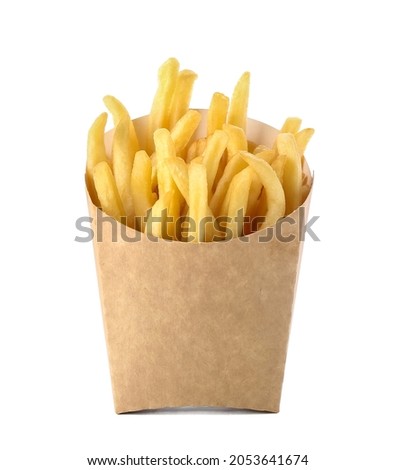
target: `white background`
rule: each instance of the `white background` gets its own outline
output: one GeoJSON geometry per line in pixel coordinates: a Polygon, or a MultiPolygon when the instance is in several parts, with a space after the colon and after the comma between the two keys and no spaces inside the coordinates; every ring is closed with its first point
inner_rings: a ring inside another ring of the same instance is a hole
{"type": "Polygon", "coordinates": [[[395,38],[390,2],[236,1],[191,2],[183,1],[88,1],[48,2],[4,1],[0,8],[1,77],[0,98],[1,160],[0,167],[1,219],[1,290],[0,345],[1,350],[0,465],[6,469],[85,469],[87,456],[168,455],[219,456],[225,458],[230,454],[309,454],[310,469],[392,469],[395,463],[391,447],[394,441],[394,239],[394,98],[393,45],[395,38]],[[252,71],[250,116],[279,127],[287,115],[301,115],[305,126],[317,128],[307,154],[316,176],[311,215],[321,216],[314,227],[322,242],[306,242],[291,336],[280,414],[168,412],[118,416],[114,413],[91,243],[74,243],[76,218],[87,214],[83,180],[87,131],[94,118],[105,109],[100,98],[112,93],[124,101],[133,117],[148,113],[155,88],[157,67],[169,56],[176,56],[183,66],[199,73],[192,106],[206,107],[214,90],[229,94],[242,71],[252,71]]]}

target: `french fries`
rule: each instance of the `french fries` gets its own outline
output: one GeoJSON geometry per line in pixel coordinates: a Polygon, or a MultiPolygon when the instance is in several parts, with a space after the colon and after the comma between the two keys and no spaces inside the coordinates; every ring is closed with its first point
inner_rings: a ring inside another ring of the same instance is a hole
{"type": "Polygon", "coordinates": [[[236,85],[234,90],[232,96],[229,109],[228,119],[228,123],[241,128],[246,131],[247,112],[248,106],[249,93],[250,79],[250,72],[245,72],[241,77],[236,85]]]}
{"type": "Polygon", "coordinates": [[[93,178],[93,173],[95,166],[102,162],[106,162],[107,158],[104,140],[104,132],[108,117],[107,113],[102,113],[93,123],[88,133],[87,155],[86,174],[86,178],[88,190],[94,204],[99,206],[99,201],[93,178]]]}
{"type": "Polygon", "coordinates": [[[221,207],[229,187],[234,177],[247,166],[246,162],[243,160],[239,154],[236,154],[232,160],[226,165],[222,178],[219,181],[214,194],[210,202],[210,206],[215,216],[219,216],[221,207]]]}
{"type": "Polygon", "coordinates": [[[176,84],[171,103],[169,115],[169,125],[171,129],[179,119],[186,114],[189,109],[189,106],[192,94],[193,86],[197,76],[193,71],[189,70],[183,70],[179,72],[177,79],[176,84]]]}
{"type": "Polygon", "coordinates": [[[227,152],[228,162],[238,151],[248,151],[248,144],[246,136],[244,130],[240,127],[235,126],[230,124],[226,124],[222,127],[228,136],[227,152]]]}
{"type": "Polygon", "coordinates": [[[166,160],[170,158],[176,158],[176,151],[174,142],[171,138],[170,132],[167,129],[163,128],[154,132],[154,139],[156,151],[157,167],[158,189],[159,197],[163,196],[166,193],[175,189],[174,183],[167,165],[166,160]]]}
{"type": "Polygon", "coordinates": [[[113,138],[112,157],[113,173],[116,184],[125,212],[125,214],[128,219],[128,225],[133,226],[133,205],[130,181],[134,157],[136,150],[131,144],[129,130],[130,132],[130,119],[128,115],[124,115],[119,121],[115,129],[113,138]]]}
{"type": "Polygon", "coordinates": [[[274,225],[279,219],[285,215],[285,195],[281,184],[275,172],[267,162],[248,152],[240,152],[241,157],[253,168],[259,177],[264,188],[267,202],[267,209],[266,218],[259,228],[263,228],[274,225]]]}
{"type": "Polygon", "coordinates": [[[300,155],[304,155],[305,150],[307,146],[307,145],[314,133],[314,129],[310,128],[307,128],[300,131],[295,134],[295,138],[300,155]]]}
{"type": "Polygon", "coordinates": [[[296,141],[293,134],[289,133],[280,133],[277,138],[277,147],[280,156],[284,154],[286,158],[284,166],[282,182],[286,199],[286,214],[293,212],[301,203],[302,173],[302,169],[301,160],[296,141]]]}
{"type": "Polygon", "coordinates": [[[198,243],[216,241],[243,236],[275,225],[277,221],[296,210],[310,193],[311,177],[303,170],[305,149],[314,132],[311,128],[301,129],[301,121],[298,117],[286,118],[272,148],[261,142],[248,141],[247,120],[250,80],[249,71],[242,74],[233,91],[230,99],[222,93],[214,92],[205,121],[201,112],[189,108],[193,88],[197,75],[191,70],[179,70],[179,62],[171,57],[159,68],[157,89],[148,118],[145,135],[138,126],[140,141],[127,109],[119,100],[109,95],[104,98],[104,102],[114,122],[111,155],[106,154],[104,134],[108,116],[104,112],[94,122],[88,133],[86,176],[87,189],[94,204],[116,220],[150,236],[198,243]],[[254,217],[259,217],[259,224],[254,224],[254,217]],[[219,222],[225,216],[225,223],[219,222]]]}
{"type": "Polygon", "coordinates": [[[233,178],[228,190],[228,193],[225,199],[224,206],[224,210],[229,218],[230,220],[226,223],[227,233],[230,238],[241,236],[243,234],[244,222],[244,218],[246,215],[250,188],[252,183],[253,173],[249,168],[245,168],[233,178]]]}
{"type": "Polygon", "coordinates": [[[171,137],[174,143],[176,150],[176,154],[180,156],[184,156],[184,150],[188,144],[192,136],[196,130],[199,125],[201,120],[201,116],[199,112],[195,110],[189,110],[178,120],[174,126],[171,131],[171,137]]]}
{"type": "Polygon", "coordinates": [[[129,134],[130,144],[133,154],[140,149],[140,147],[134,126],[133,121],[130,120],[129,114],[125,106],[116,98],[110,95],[106,95],[103,99],[105,105],[111,114],[113,119],[114,125],[116,127],[122,118],[126,115],[129,119],[129,134]]]}
{"type": "Polygon", "coordinates": [[[99,201],[102,208],[105,213],[119,221],[124,222],[125,212],[115,183],[115,180],[110,167],[106,160],[96,164],[93,170],[93,178],[99,201]]]}
{"type": "Polygon", "coordinates": [[[290,133],[295,134],[299,131],[301,124],[302,120],[300,118],[296,117],[290,117],[285,120],[285,121],[280,131],[280,133],[290,133]]]}
{"type": "Polygon", "coordinates": [[[208,184],[207,171],[205,165],[203,164],[192,162],[189,166],[188,170],[189,184],[189,216],[190,226],[188,234],[191,242],[199,242],[210,241],[212,234],[212,219],[210,222],[210,210],[208,206],[208,184]]]}
{"type": "Polygon", "coordinates": [[[171,157],[167,158],[165,162],[175,183],[186,202],[189,206],[189,185],[188,170],[188,166],[182,158],[178,157],[171,157]]]}
{"type": "Polygon", "coordinates": [[[137,223],[135,227],[144,233],[145,225],[144,218],[151,207],[152,207],[156,200],[156,194],[151,191],[151,181],[152,165],[151,160],[145,151],[141,150],[136,153],[135,156],[133,166],[131,173],[131,178],[130,185],[133,205],[137,223]]]}
{"type": "Polygon", "coordinates": [[[251,175],[251,184],[248,198],[248,202],[247,206],[246,215],[251,218],[255,216],[259,197],[262,191],[262,184],[258,175],[258,174],[250,169],[251,175]]]}
{"type": "Polygon", "coordinates": [[[212,98],[208,112],[207,119],[207,135],[209,136],[213,134],[215,130],[219,130],[222,129],[224,124],[225,124],[228,111],[229,103],[229,98],[221,93],[214,93],[212,98]]]}
{"type": "Polygon", "coordinates": [[[147,153],[151,154],[153,151],[153,135],[154,131],[160,128],[168,128],[170,119],[170,110],[173,97],[177,82],[179,66],[178,60],[170,58],[159,68],[158,75],[158,88],[154,98],[149,119],[147,138],[147,153]]]}
{"type": "Polygon", "coordinates": [[[147,224],[145,228],[145,234],[153,236],[159,238],[169,238],[169,234],[167,231],[167,224],[165,223],[172,200],[174,196],[174,191],[169,191],[159,198],[152,207],[148,216],[147,220],[147,224]]]}
{"type": "Polygon", "coordinates": [[[211,194],[212,189],[213,185],[217,172],[220,160],[226,148],[228,142],[228,138],[225,132],[220,130],[216,130],[213,134],[208,140],[204,151],[202,155],[203,159],[203,163],[205,166],[207,171],[207,175],[208,193],[211,194]]]}

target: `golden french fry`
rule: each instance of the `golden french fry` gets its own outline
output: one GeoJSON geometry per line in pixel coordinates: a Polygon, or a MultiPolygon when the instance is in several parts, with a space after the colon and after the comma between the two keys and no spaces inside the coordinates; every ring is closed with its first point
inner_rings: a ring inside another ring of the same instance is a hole
{"type": "Polygon", "coordinates": [[[177,230],[177,221],[180,217],[181,209],[181,199],[182,197],[177,187],[174,191],[171,191],[172,196],[171,198],[169,212],[170,221],[167,230],[169,239],[176,239],[177,237],[176,228],[177,230]]]}
{"type": "Polygon", "coordinates": [[[106,95],[103,99],[105,105],[111,114],[113,119],[114,125],[116,128],[123,116],[128,116],[130,121],[130,127],[129,132],[130,144],[133,149],[134,153],[140,149],[140,145],[137,136],[134,126],[133,121],[130,120],[130,116],[126,108],[118,99],[110,95],[106,95]]]}
{"type": "Polygon", "coordinates": [[[93,168],[99,163],[107,160],[106,149],[105,151],[104,134],[105,128],[107,121],[107,113],[102,113],[93,123],[88,133],[87,151],[86,180],[88,191],[94,205],[99,206],[99,201],[93,179],[93,168]]]}
{"type": "Polygon", "coordinates": [[[211,138],[211,136],[208,137],[200,138],[197,140],[196,153],[195,157],[199,157],[203,155],[204,153],[208,142],[211,138]]]}
{"type": "Polygon", "coordinates": [[[212,211],[215,216],[226,215],[221,213],[221,207],[228,190],[230,184],[234,176],[249,165],[243,160],[239,154],[236,154],[225,167],[224,172],[222,178],[218,182],[217,186],[213,195],[210,201],[210,207],[212,211]]]}
{"type": "Polygon", "coordinates": [[[191,144],[189,148],[187,153],[186,162],[189,163],[196,158],[203,155],[207,142],[208,138],[199,138],[191,144]]]}
{"type": "Polygon", "coordinates": [[[228,141],[228,137],[225,131],[220,130],[216,130],[208,140],[206,147],[203,154],[203,163],[207,169],[208,194],[211,194],[212,189],[213,185],[217,172],[220,160],[226,148],[228,141]]]}
{"type": "MultiPolygon", "coordinates": [[[[238,173],[232,178],[232,179],[229,184],[227,191],[222,201],[220,208],[218,212],[218,216],[226,216],[228,215],[230,199],[231,191],[231,185],[238,173]]],[[[247,167],[248,169],[248,164],[247,167]]]]}
{"type": "Polygon", "coordinates": [[[166,220],[170,213],[170,209],[174,193],[173,191],[169,191],[157,200],[148,214],[147,221],[145,228],[145,233],[148,235],[160,238],[170,238],[169,229],[169,225],[166,220]]]}
{"type": "Polygon", "coordinates": [[[151,163],[152,167],[151,176],[151,187],[153,192],[156,191],[158,185],[157,170],[157,161],[156,152],[154,152],[151,156],[151,163]]]}
{"type": "Polygon", "coordinates": [[[182,158],[177,157],[166,158],[165,162],[170,170],[171,175],[181,194],[189,206],[189,189],[188,170],[188,166],[182,158]]]}
{"type": "Polygon", "coordinates": [[[286,156],[283,178],[283,186],[286,199],[286,214],[293,212],[301,203],[302,169],[300,156],[294,135],[290,133],[282,133],[277,136],[277,146],[279,154],[286,156]]]}
{"type": "Polygon", "coordinates": [[[162,128],[155,131],[154,136],[154,140],[156,152],[156,161],[158,185],[159,198],[168,192],[177,189],[171,176],[170,171],[165,162],[166,158],[176,158],[176,153],[175,146],[168,129],[162,128]]]}
{"type": "Polygon", "coordinates": [[[192,136],[198,127],[201,120],[201,115],[198,111],[194,110],[189,110],[179,119],[171,131],[171,136],[174,142],[175,147],[177,156],[184,157],[184,150],[188,144],[192,136]]]}
{"type": "Polygon", "coordinates": [[[266,194],[264,188],[262,190],[257,204],[255,216],[257,217],[261,217],[266,216],[267,210],[267,205],[266,194]]]}
{"type": "Polygon", "coordinates": [[[248,151],[248,142],[244,130],[241,128],[230,124],[226,124],[222,127],[228,136],[227,151],[227,156],[228,162],[238,151],[248,151]]]}
{"type": "Polygon", "coordinates": [[[188,233],[188,241],[196,243],[199,242],[209,241],[206,236],[206,231],[208,223],[213,224],[205,218],[209,216],[208,197],[207,171],[204,164],[199,164],[192,161],[188,167],[189,185],[189,215],[191,222],[188,233]]]}
{"type": "Polygon", "coordinates": [[[310,128],[305,128],[295,134],[295,138],[296,142],[299,152],[300,155],[303,155],[307,146],[307,145],[314,133],[314,129],[310,128]]]}
{"type": "Polygon", "coordinates": [[[254,153],[257,157],[262,159],[266,161],[267,163],[272,164],[276,157],[275,151],[272,149],[266,149],[262,150],[262,148],[260,152],[254,153]]]}
{"type": "Polygon", "coordinates": [[[157,129],[169,127],[169,110],[176,86],[179,68],[179,64],[177,60],[173,58],[169,58],[159,69],[158,74],[158,87],[153,102],[149,118],[147,139],[147,153],[152,154],[154,147],[153,134],[157,129]]]}
{"type": "Polygon", "coordinates": [[[222,177],[224,173],[225,168],[227,165],[227,152],[226,149],[220,160],[218,167],[216,176],[213,185],[212,189],[212,193],[215,193],[218,183],[222,177]]]}
{"type": "Polygon", "coordinates": [[[207,135],[209,136],[213,134],[215,130],[221,130],[223,125],[226,121],[227,114],[229,105],[229,98],[221,93],[214,93],[211,101],[207,116],[207,135]]]}
{"type": "Polygon", "coordinates": [[[231,220],[226,223],[227,233],[230,237],[238,237],[243,234],[244,218],[246,215],[250,188],[252,181],[252,173],[251,168],[247,167],[239,173],[235,175],[229,187],[226,199],[226,214],[231,220]]]}
{"type": "Polygon", "coordinates": [[[159,199],[167,193],[171,193],[170,205],[168,207],[168,216],[172,218],[172,221],[167,224],[166,230],[169,237],[173,238],[175,234],[176,221],[180,215],[181,202],[182,198],[181,194],[176,185],[172,177],[168,166],[166,162],[169,159],[176,158],[175,146],[168,129],[162,128],[154,132],[154,139],[156,151],[158,189],[159,199]]]}
{"type": "Polygon", "coordinates": [[[123,103],[113,96],[109,95],[108,95],[103,98],[103,101],[108,110],[111,114],[113,119],[114,127],[116,127],[120,121],[125,115],[129,116],[129,114],[127,108],[122,104],[123,103]]]}
{"type": "Polygon", "coordinates": [[[247,112],[249,95],[250,77],[250,73],[245,71],[239,80],[236,85],[233,92],[230,104],[228,118],[227,123],[240,127],[246,132],[247,112]]]}
{"type": "Polygon", "coordinates": [[[265,221],[261,224],[259,228],[264,228],[275,224],[279,218],[283,217],[285,212],[285,197],[283,188],[276,174],[270,165],[265,161],[247,152],[240,152],[241,157],[251,166],[258,175],[265,190],[268,208],[265,221]]]}
{"type": "Polygon", "coordinates": [[[272,161],[271,165],[281,183],[282,185],[283,183],[283,178],[285,165],[287,157],[284,155],[279,155],[272,161]]]}
{"type": "Polygon", "coordinates": [[[193,160],[196,156],[197,141],[195,141],[191,143],[187,150],[186,161],[188,163],[193,160]]]}
{"type": "Polygon", "coordinates": [[[259,144],[254,148],[253,152],[251,152],[249,153],[257,154],[263,151],[272,150],[271,148],[263,144],[259,144]]]}
{"type": "Polygon", "coordinates": [[[131,145],[129,133],[130,125],[129,127],[130,119],[128,115],[124,115],[120,120],[116,126],[113,138],[112,157],[114,178],[125,212],[129,225],[133,226],[133,203],[130,182],[134,157],[134,150],[131,145]]]}
{"type": "Polygon", "coordinates": [[[254,151],[257,146],[257,144],[255,142],[248,140],[248,147],[247,151],[251,153],[254,153],[254,151]]]}
{"type": "Polygon", "coordinates": [[[175,191],[172,190],[167,193],[156,201],[148,215],[147,220],[147,224],[145,228],[145,233],[166,239],[175,239],[175,230],[176,222],[180,215],[180,210],[178,198],[175,191]]]}
{"type": "Polygon", "coordinates": [[[290,117],[285,120],[285,121],[280,131],[280,133],[290,133],[295,134],[299,131],[302,121],[300,118],[296,117],[290,117]]]}
{"type": "Polygon", "coordinates": [[[262,189],[262,184],[260,179],[256,172],[249,167],[251,171],[252,175],[250,190],[248,198],[248,202],[247,206],[246,215],[250,217],[250,220],[255,214],[259,197],[261,193],[262,189]]]}
{"type": "Polygon", "coordinates": [[[194,83],[197,77],[196,73],[190,70],[183,70],[178,73],[175,89],[170,106],[169,119],[169,128],[172,128],[181,117],[188,111],[192,93],[194,83]]]}
{"type": "Polygon", "coordinates": [[[137,221],[136,228],[144,232],[145,226],[144,218],[147,214],[148,209],[155,203],[154,196],[151,189],[151,181],[152,165],[151,160],[148,155],[144,150],[141,150],[136,153],[131,174],[131,179],[130,184],[135,216],[137,221]]]}
{"type": "Polygon", "coordinates": [[[214,217],[212,212],[209,206],[207,204],[207,212],[205,228],[205,241],[208,242],[212,242],[215,235],[220,233],[215,230],[214,221],[214,217]]]}
{"type": "MultiPolygon", "coordinates": [[[[248,214],[250,217],[248,225],[246,224],[244,228],[244,234],[248,234],[252,233],[257,230],[261,218],[266,216],[267,210],[267,204],[265,191],[262,187],[261,191],[259,196],[255,204],[255,207],[252,214],[248,214]]],[[[251,188],[250,193],[251,195],[252,190],[251,188]]]]}
{"type": "Polygon", "coordinates": [[[93,170],[93,179],[102,210],[108,215],[121,222],[125,215],[124,209],[117,189],[114,177],[108,162],[102,161],[95,166],[93,170]]]}

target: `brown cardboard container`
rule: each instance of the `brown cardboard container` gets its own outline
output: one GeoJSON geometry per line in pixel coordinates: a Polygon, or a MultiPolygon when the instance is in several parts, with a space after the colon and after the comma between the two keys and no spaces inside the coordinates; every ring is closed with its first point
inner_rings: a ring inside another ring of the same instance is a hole
{"type": "MultiPolygon", "coordinates": [[[[295,239],[285,242],[273,237],[270,241],[260,242],[259,237],[266,235],[268,229],[249,235],[242,240],[196,244],[162,240],[151,241],[144,235],[113,221],[102,222],[101,238],[97,231],[98,216],[104,215],[92,203],[88,194],[88,204],[95,236],[94,247],[115,407],[117,413],[147,409],[194,406],[227,407],[278,412],[279,408],[291,319],[303,242],[300,240],[301,210],[306,218],[310,199],[310,193],[302,206],[290,215],[287,223],[283,224],[282,236],[295,239]],[[124,241],[125,235],[134,238],[140,236],[140,242],[124,241]]],[[[278,131],[258,121],[248,120],[248,140],[271,145],[278,131]]],[[[143,117],[135,120],[136,132],[142,133],[147,120],[143,117]]],[[[197,133],[205,129],[203,121],[197,133]]]]}

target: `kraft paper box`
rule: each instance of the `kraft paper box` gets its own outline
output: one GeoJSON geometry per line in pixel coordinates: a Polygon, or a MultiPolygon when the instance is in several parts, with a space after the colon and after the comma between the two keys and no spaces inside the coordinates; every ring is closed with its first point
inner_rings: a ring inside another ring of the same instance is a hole
{"type": "MultiPolygon", "coordinates": [[[[92,204],[88,194],[88,201],[94,234],[94,247],[115,407],[117,413],[147,409],[174,407],[227,407],[278,412],[279,408],[293,305],[303,242],[300,240],[301,212],[306,219],[310,197],[310,193],[302,206],[292,214],[282,229],[282,241],[273,236],[271,240],[259,241],[259,237],[267,238],[267,230],[254,233],[240,240],[196,244],[163,240],[151,241],[144,235],[117,222],[102,222],[98,233],[98,217],[106,216],[92,204]]],[[[248,140],[271,146],[278,131],[254,120],[249,120],[247,130],[248,140]]],[[[137,133],[142,135],[148,118],[144,117],[134,121],[137,133]]],[[[204,118],[197,135],[205,129],[204,118]]],[[[304,171],[309,173],[306,163],[304,171]]],[[[106,137],[111,140],[111,132],[106,137]]]]}

